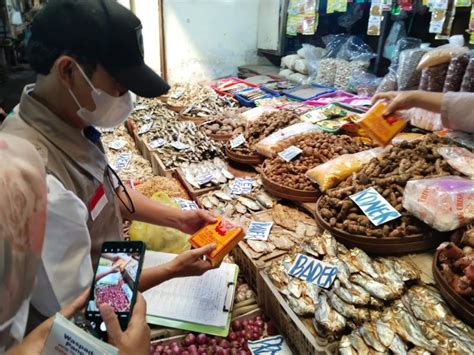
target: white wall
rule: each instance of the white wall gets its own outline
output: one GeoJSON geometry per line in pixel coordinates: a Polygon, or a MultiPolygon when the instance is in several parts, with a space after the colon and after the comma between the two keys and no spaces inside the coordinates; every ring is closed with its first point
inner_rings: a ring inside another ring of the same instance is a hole
{"type": "Polygon", "coordinates": [[[241,65],[258,63],[257,49],[258,16],[259,0],[164,0],[164,9],[166,54],[168,81],[172,83],[182,81],[199,81],[208,80],[237,73],[237,67],[241,65]]]}

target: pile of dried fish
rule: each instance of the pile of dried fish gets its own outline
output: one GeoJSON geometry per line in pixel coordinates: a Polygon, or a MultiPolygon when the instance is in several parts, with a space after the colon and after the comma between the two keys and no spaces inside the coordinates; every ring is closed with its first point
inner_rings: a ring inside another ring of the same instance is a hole
{"type": "Polygon", "coordinates": [[[154,193],[160,192],[164,192],[170,197],[175,198],[179,198],[189,200],[190,198],[186,191],[176,179],[172,178],[164,177],[160,176],[156,176],[147,180],[143,183],[137,186],[136,189],[144,195],[148,197],[152,197],[154,193]]]}
{"type": "Polygon", "coordinates": [[[433,353],[446,354],[471,354],[474,346],[474,331],[454,317],[436,289],[423,285],[415,285],[404,294],[401,300],[395,301],[391,307],[385,310],[383,316],[378,320],[366,322],[360,327],[354,330],[348,335],[341,338],[339,349],[340,355],[353,354],[387,353],[390,351],[395,354],[429,354],[433,353]]]}
{"type": "Polygon", "coordinates": [[[233,179],[235,177],[228,171],[226,162],[219,158],[215,158],[212,160],[204,161],[197,163],[185,164],[180,167],[182,171],[185,179],[189,184],[198,189],[219,185],[224,184],[233,179]]]}
{"type": "Polygon", "coordinates": [[[231,186],[233,182],[231,182],[223,186],[218,190],[212,191],[204,195],[199,198],[202,206],[217,215],[221,215],[234,220],[241,217],[249,217],[252,213],[272,208],[276,202],[274,198],[267,194],[264,190],[260,177],[256,177],[253,185],[253,189],[250,194],[240,195],[235,195],[231,193],[231,186]]]}
{"type": "Polygon", "coordinates": [[[173,117],[168,119],[163,117],[162,118],[150,121],[141,125],[138,130],[148,143],[151,150],[156,150],[166,169],[176,168],[188,163],[197,163],[206,160],[210,160],[216,157],[223,157],[222,144],[218,142],[214,142],[203,133],[197,129],[195,123],[188,121],[181,121],[177,120],[173,117]]]}
{"type": "Polygon", "coordinates": [[[161,100],[157,99],[151,99],[143,98],[139,97],[130,118],[137,123],[145,124],[153,120],[166,119],[178,119],[178,114],[167,107],[161,100]]]}
{"type": "Polygon", "coordinates": [[[294,256],[288,255],[279,260],[275,261],[267,272],[280,292],[286,296],[290,306],[295,313],[301,316],[314,316],[313,322],[318,334],[324,337],[338,337],[348,330],[353,330],[368,320],[376,320],[381,317],[386,304],[401,297],[408,283],[415,281],[420,279],[420,273],[414,266],[398,258],[380,258],[373,260],[364,252],[357,248],[349,250],[339,243],[326,231],[318,238],[313,238],[310,244],[302,246],[306,253],[323,261],[338,267],[337,277],[331,288],[327,290],[319,288],[316,284],[308,283],[287,274],[294,260],[294,256]]]}
{"type": "Polygon", "coordinates": [[[109,163],[117,172],[121,179],[130,179],[136,181],[141,181],[153,177],[153,173],[151,163],[142,156],[136,147],[135,143],[125,127],[122,125],[114,129],[113,132],[105,131],[102,134],[102,141],[109,163]]]}

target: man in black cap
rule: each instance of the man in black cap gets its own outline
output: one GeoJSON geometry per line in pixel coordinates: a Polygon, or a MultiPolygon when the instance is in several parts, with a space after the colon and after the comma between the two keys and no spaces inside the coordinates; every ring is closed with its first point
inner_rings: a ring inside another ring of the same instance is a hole
{"type": "MultiPolygon", "coordinates": [[[[170,87],[144,63],[140,20],[136,16],[113,0],[51,0],[36,16],[32,25],[32,34],[28,47],[29,62],[38,75],[36,83],[25,87],[19,104],[1,127],[1,131],[25,138],[34,145],[42,158],[47,172],[48,196],[48,217],[41,265],[38,271],[38,283],[31,297],[30,325],[34,326],[41,320],[52,315],[89,287],[93,277],[93,265],[97,262],[102,242],[120,239],[122,235],[122,217],[175,228],[189,234],[214,221],[214,217],[202,210],[183,211],[163,206],[124,186],[107,161],[100,139],[100,132],[93,127],[109,128],[122,124],[132,111],[131,91],[141,96],[152,97],[166,93],[170,87]]],[[[143,270],[140,289],[146,289],[173,277],[202,274],[212,267],[201,258],[215,247],[210,245],[203,248],[185,252],[166,265],[143,270]]]]}

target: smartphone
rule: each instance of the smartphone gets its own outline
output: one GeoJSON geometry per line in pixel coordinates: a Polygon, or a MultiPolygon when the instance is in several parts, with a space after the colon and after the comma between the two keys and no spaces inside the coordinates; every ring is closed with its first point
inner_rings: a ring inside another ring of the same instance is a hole
{"type": "Polygon", "coordinates": [[[122,329],[126,329],[133,310],[136,299],[141,271],[146,247],[144,243],[139,241],[119,241],[115,242],[107,242],[103,243],[100,256],[94,276],[86,309],[86,319],[95,334],[104,340],[107,340],[107,334],[105,324],[102,320],[99,310],[99,305],[106,303],[112,306],[116,314],[122,329]]]}

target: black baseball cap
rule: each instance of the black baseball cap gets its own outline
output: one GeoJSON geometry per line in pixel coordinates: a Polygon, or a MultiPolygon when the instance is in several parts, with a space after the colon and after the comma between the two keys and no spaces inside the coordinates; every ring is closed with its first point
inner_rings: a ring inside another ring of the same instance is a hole
{"type": "Polygon", "coordinates": [[[155,97],[167,93],[170,87],[164,80],[145,64],[143,47],[142,28],[140,20],[130,11],[121,5],[115,0],[52,0],[35,16],[32,25],[30,41],[39,42],[50,49],[73,54],[98,61],[114,79],[131,91],[140,96],[147,97],[155,97]]]}

